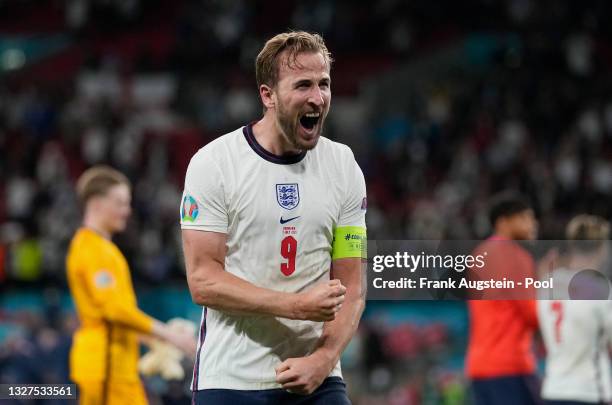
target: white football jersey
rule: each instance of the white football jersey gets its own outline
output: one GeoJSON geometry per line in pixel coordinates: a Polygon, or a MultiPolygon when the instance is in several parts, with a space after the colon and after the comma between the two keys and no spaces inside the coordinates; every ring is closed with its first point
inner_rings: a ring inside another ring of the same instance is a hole
{"type": "MultiPolygon", "coordinates": [[[[366,194],[364,177],[350,149],[346,146],[321,137],[315,148],[299,155],[280,157],[270,153],[257,143],[249,125],[214,140],[194,154],[187,170],[181,210],[181,228],[228,234],[225,270],[257,286],[284,292],[299,292],[313,285],[330,279],[331,252],[334,229],[341,226],[365,226],[366,194]]],[[[192,389],[197,390],[215,388],[249,390],[280,388],[275,379],[275,367],[287,358],[305,356],[312,352],[322,332],[323,322],[292,320],[267,316],[238,316],[204,307],[192,389]]],[[[336,364],[331,376],[341,376],[340,364],[336,364]]]]}
{"type": "MultiPolygon", "coordinates": [[[[547,352],[545,376],[542,387],[542,398],[549,400],[567,400],[591,402],[607,402],[612,400],[612,385],[608,347],[612,337],[612,301],[608,300],[538,300],[538,312],[540,327],[547,352]]],[[[571,278],[575,273],[565,269],[554,271],[555,289],[563,290],[567,293],[571,278]]]]}

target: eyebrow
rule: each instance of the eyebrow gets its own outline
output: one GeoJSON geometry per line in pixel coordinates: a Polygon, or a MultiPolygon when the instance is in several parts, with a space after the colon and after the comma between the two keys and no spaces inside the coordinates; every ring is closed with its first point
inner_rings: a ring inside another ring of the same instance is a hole
{"type": "Polygon", "coordinates": [[[308,79],[301,79],[294,83],[295,88],[296,87],[298,87],[304,84],[309,85],[312,83],[312,80],[308,79]]]}
{"type": "MultiPolygon", "coordinates": [[[[296,87],[298,87],[301,85],[305,84],[310,85],[313,81],[310,79],[301,79],[294,83],[295,88],[296,87]]],[[[328,84],[331,82],[331,78],[327,77],[323,77],[317,82],[320,83],[324,83],[328,84]]]]}

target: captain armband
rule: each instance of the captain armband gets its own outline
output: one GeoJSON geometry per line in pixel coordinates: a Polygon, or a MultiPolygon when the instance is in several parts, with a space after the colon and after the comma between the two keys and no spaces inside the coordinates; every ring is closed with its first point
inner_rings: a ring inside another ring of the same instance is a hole
{"type": "Polygon", "coordinates": [[[332,260],[346,258],[367,258],[367,236],[365,227],[355,226],[346,226],[336,228],[334,232],[334,237],[332,245],[332,260]]]}

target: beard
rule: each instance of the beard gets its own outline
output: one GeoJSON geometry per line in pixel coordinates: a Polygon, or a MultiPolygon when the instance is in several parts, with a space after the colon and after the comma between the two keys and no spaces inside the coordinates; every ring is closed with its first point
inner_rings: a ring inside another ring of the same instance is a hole
{"type": "Polygon", "coordinates": [[[324,121],[326,116],[322,110],[319,122],[315,125],[316,130],[311,139],[304,139],[299,133],[301,125],[297,116],[294,116],[284,108],[283,103],[277,103],[276,114],[276,121],[286,141],[293,147],[302,151],[313,149],[317,144],[322,131],[324,121]]]}

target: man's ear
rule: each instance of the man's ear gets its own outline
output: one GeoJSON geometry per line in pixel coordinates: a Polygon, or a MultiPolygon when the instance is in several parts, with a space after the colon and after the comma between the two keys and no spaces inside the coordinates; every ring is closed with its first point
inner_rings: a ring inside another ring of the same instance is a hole
{"type": "Polygon", "coordinates": [[[261,84],[259,89],[260,95],[262,102],[266,109],[273,109],[275,106],[275,97],[273,89],[269,86],[265,84],[261,84]]]}

